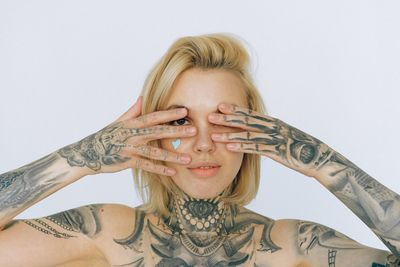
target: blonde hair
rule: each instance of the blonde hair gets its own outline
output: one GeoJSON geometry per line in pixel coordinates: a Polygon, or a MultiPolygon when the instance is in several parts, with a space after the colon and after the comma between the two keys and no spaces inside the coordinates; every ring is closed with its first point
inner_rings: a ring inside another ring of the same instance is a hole
{"type": "MultiPolygon", "coordinates": [[[[238,39],[231,34],[219,33],[196,36],[186,36],[175,41],[164,55],[153,67],[146,79],[141,93],[143,97],[142,106],[142,115],[164,109],[174,82],[181,73],[191,68],[212,69],[220,69],[231,71],[237,75],[243,83],[247,99],[248,108],[264,114],[266,110],[260,94],[255,86],[250,74],[249,55],[238,39]]],[[[141,208],[147,212],[154,212],[160,215],[168,215],[168,201],[173,190],[177,188],[171,177],[148,172],[140,169],[133,169],[133,175],[135,184],[144,202],[141,208]]],[[[256,195],[258,190],[260,177],[260,155],[244,153],[242,164],[235,179],[222,198],[227,203],[232,203],[240,205],[247,205],[256,195]]],[[[148,143],[148,145],[161,148],[160,140],[155,140],[148,143]]],[[[166,165],[163,161],[149,159],[153,163],[166,165]]]]}

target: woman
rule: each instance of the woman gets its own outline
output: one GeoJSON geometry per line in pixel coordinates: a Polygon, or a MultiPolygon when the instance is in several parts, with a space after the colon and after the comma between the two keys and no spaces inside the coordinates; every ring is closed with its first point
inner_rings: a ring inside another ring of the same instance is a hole
{"type": "Polygon", "coordinates": [[[399,266],[400,217],[399,196],[372,178],[343,156],[316,138],[264,113],[264,106],[248,72],[248,55],[236,39],[228,35],[216,34],[181,38],[174,43],[148,76],[142,94],[134,105],[115,122],[94,134],[54,152],[32,163],[0,176],[1,207],[0,258],[1,266],[330,266],[399,266]],[[298,220],[273,220],[242,207],[253,199],[258,191],[261,156],[265,156],[316,180],[328,189],[370,227],[387,246],[390,252],[364,246],[336,231],[320,224],[298,220]],[[32,220],[12,220],[15,216],[35,203],[65,186],[85,176],[105,172],[115,172],[133,167],[135,181],[144,199],[144,205],[134,208],[113,204],[93,204],[32,220]]]}

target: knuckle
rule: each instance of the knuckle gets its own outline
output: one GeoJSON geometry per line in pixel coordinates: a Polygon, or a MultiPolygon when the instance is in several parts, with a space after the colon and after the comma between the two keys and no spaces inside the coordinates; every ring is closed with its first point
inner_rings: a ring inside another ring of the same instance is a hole
{"type": "Polygon", "coordinates": [[[155,157],[159,157],[160,155],[159,149],[153,147],[149,147],[149,154],[155,157]]]}

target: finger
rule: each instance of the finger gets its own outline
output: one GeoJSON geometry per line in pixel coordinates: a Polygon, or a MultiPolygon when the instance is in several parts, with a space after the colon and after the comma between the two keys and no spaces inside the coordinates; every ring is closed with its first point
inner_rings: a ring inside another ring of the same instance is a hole
{"type": "Polygon", "coordinates": [[[174,109],[162,111],[158,111],[143,115],[139,117],[132,121],[131,126],[132,127],[136,127],[140,128],[152,126],[160,124],[164,124],[178,119],[183,118],[187,115],[187,110],[184,108],[176,108],[178,109],[174,109]]]}
{"type": "Polygon", "coordinates": [[[150,146],[146,145],[141,146],[129,145],[129,143],[126,147],[130,154],[131,153],[142,156],[148,158],[176,163],[185,164],[189,163],[191,159],[189,155],[180,154],[168,151],[163,149],[150,146]]]}
{"type": "Polygon", "coordinates": [[[229,115],[214,113],[213,113],[209,115],[209,119],[212,123],[226,126],[231,127],[239,128],[250,131],[254,131],[267,133],[271,132],[271,130],[274,125],[275,124],[260,121],[260,120],[254,118],[249,116],[235,115],[229,115]]]}
{"type": "Polygon", "coordinates": [[[264,122],[272,123],[276,121],[276,119],[272,117],[255,111],[244,107],[240,107],[234,104],[226,103],[225,102],[218,105],[218,108],[222,113],[227,114],[233,114],[237,115],[248,116],[254,119],[257,119],[264,122]]]}
{"type": "Polygon", "coordinates": [[[162,175],[168,175],[168,176],[176,174],[176,171],[173,169],[163,165],[157,165],[152,162],[149,160],[141,158],[136,158],[133,164],[135,169],[136,168],[141,169],[146,171],[162,175]]]}
{"type": "Polygon", "coordinates": [[[229,150],[241,153],[257,154],[262,155],[268,156],[273,159],[278,159],[278,156],[276,152],[276,147],[262,144],[250,143],[228,143],[226,147],[229,150]]]}
{"type": "Polygon", "coordinates": [[[140,96],[139,96],[134,105],[130,107],[127,111],[116,120],[118,122],[138,117],[141,113],[142,99],[144,97],[140,96]]]}
{"type": "Polygon", "coordinates": [[[174,126],[162,125],[158,125],[157,126],[149,127],[151,128],[138,129],[139,133],[140,136],[142,131],[144,132],[143,137],[145,141],[150,141],[160,139],[169,138],[184,137],[188,137],[192,136],[196,134],[196,128],[192,126],[174,126]]]}
{"type": "Polygon", "coordinates": [[[274,139],[267,134],[247,131],[248,132],[230,133],[224,133],[212,134],[211,136],[213,140],[220,142],[227,142],[248,143],[253,143],[271,145],[276,145],[279,140],[277,140],[276,136],[274,139]]]}

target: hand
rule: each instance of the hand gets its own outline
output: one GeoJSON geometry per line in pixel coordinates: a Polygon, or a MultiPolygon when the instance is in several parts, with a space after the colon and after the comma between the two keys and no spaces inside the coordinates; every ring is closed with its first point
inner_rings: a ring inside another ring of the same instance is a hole
{"type": "Polygon", "coordinates": [[[310,177],[314,177],[320,168],[333,152],[333,150],[319,140],[289,125],[278,119],[241,107],[232,104],[222,103],[217,107],[223,114],[217,113],[210,114],[209,119],[211,123],[238,128],[245,130],[244,132],[213,134],[212,137],[214,141],[227,143],[227,149],[238,152],[260,154],[268,157],[290,168],[310,177]],[[216,115],[215,119],[212,119],[212,115],[216,115]],[[231,149],[230,145],[237,146],[231,149]]]}
{"type": "Polygon", "coordinates": [[[78,142],[60,149],[58,153],[68,161],[71,166],[87,167],[91,170],[91,174],[102,172],[116,172],[128,168],[138,168],[146,171],[164,175],[174,175],[176,171],[163,165],[156,165],[145,158],[147,158],[184,164],[190,163],[190,156],[171,152],[162,149],[147,145],[147,143],[153,140],[165,138],[179,138],[193,136],[197,132],[188,132],[189,126],[183,126],[161,125],[167,122],[182,118],[187,115],[187,110],[183,108],[172,109],[167,111],[159,111],[140,116],[141,110],[142,96],[137,101],[132,107],[113,123],[96,133],[89,136],[78,142]]]}

